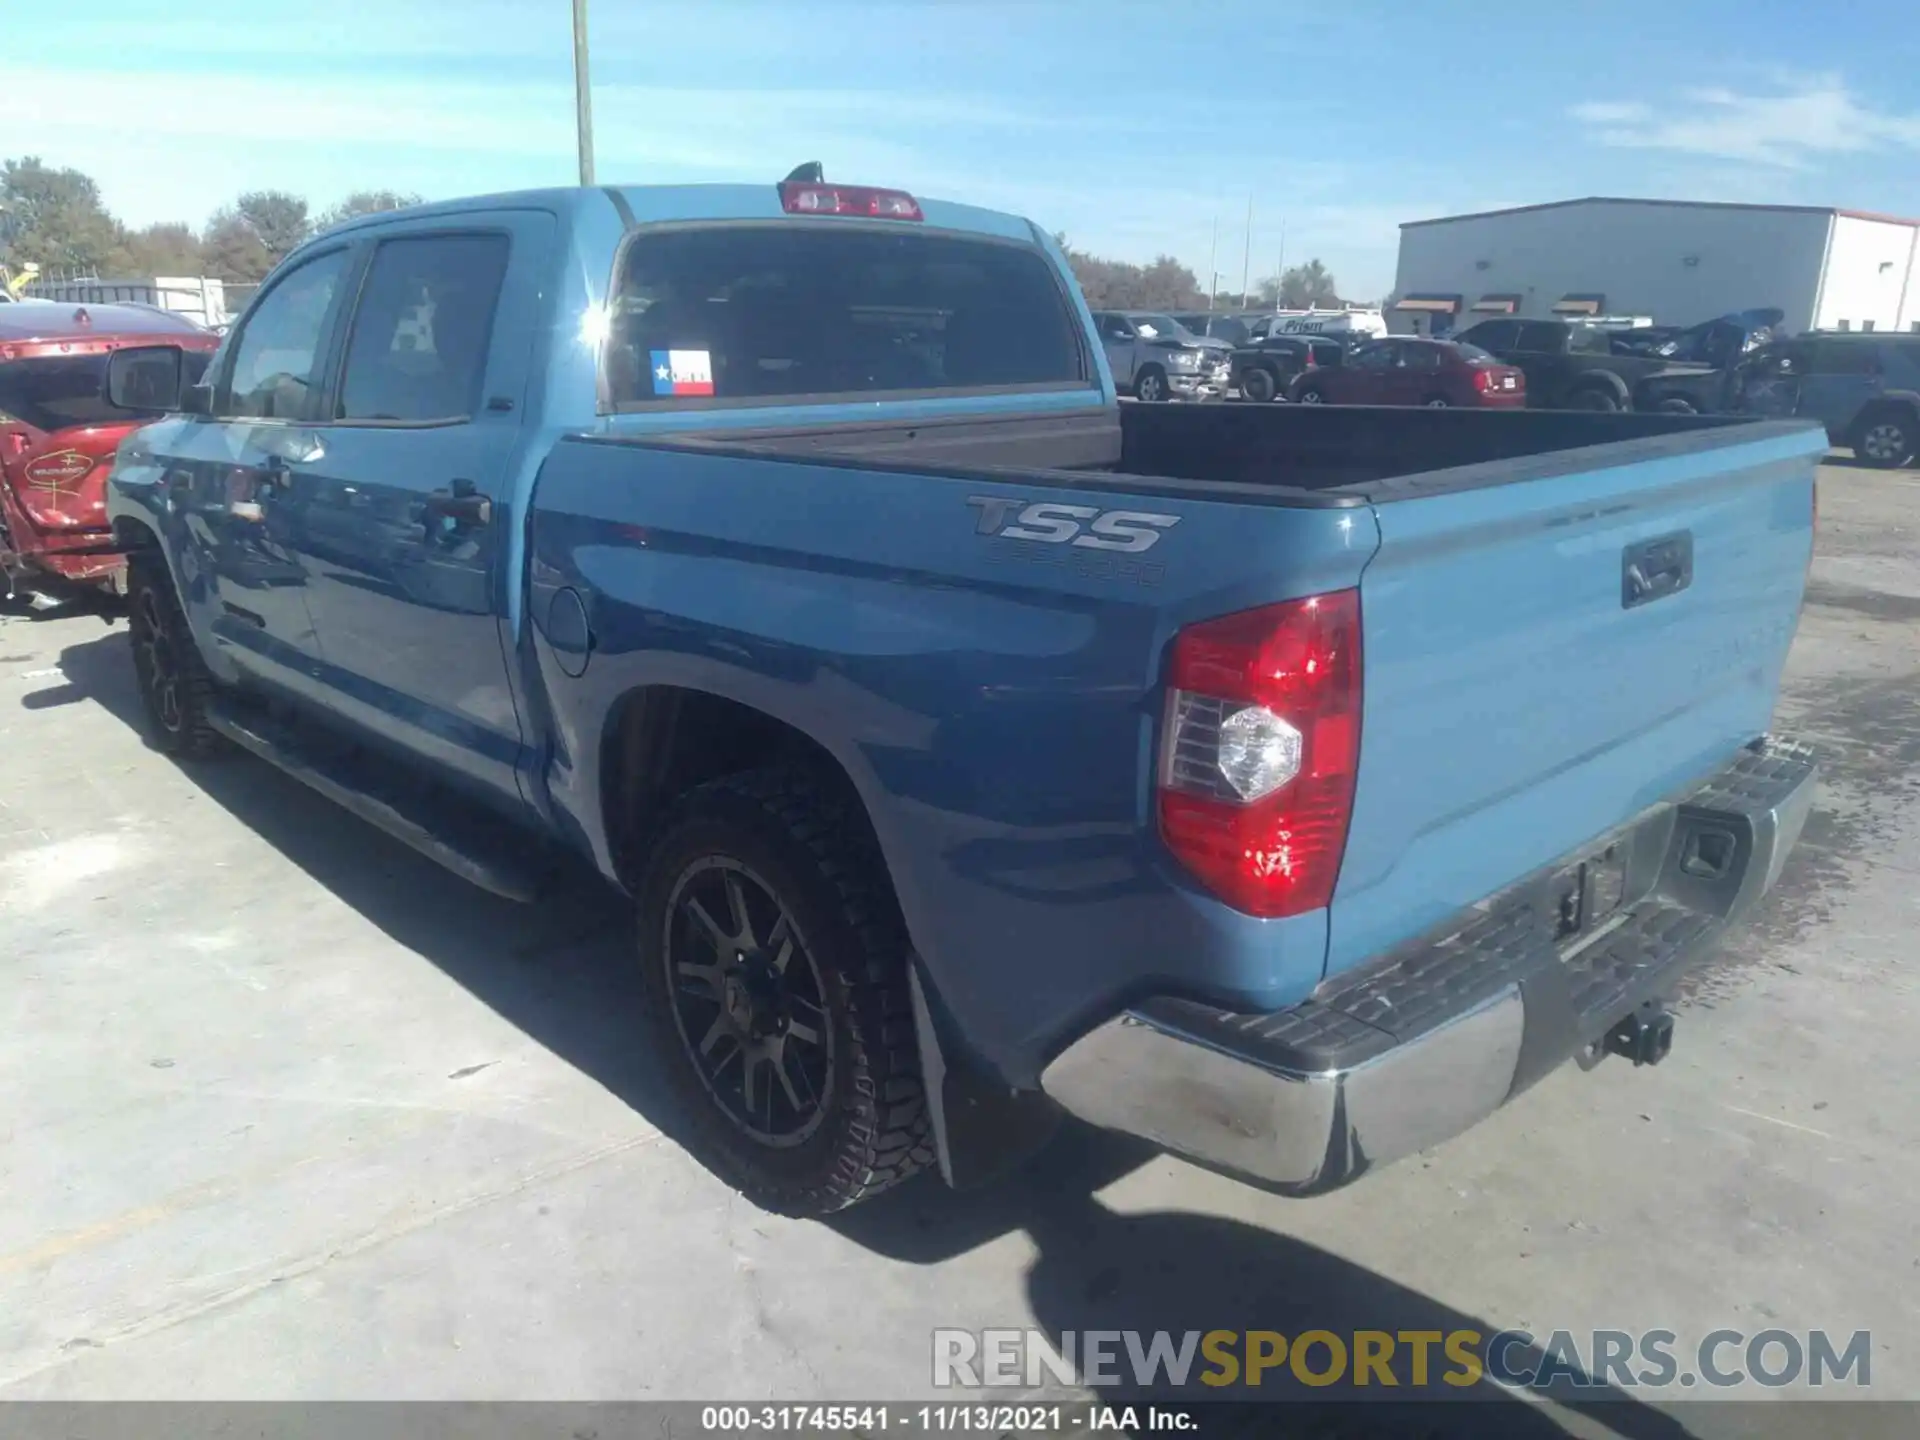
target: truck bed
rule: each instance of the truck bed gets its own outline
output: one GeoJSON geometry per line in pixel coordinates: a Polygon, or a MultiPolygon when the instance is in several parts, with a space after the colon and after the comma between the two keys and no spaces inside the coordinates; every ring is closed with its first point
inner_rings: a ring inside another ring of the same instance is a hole
{"type": "Polygon", "coordinates": [[[911,468],[952,477],[1008,478],[1008,472],[1033,472],[1054,487],[1095,486],[1099,489],[1308,507],[1353,506],[1543,478],[1593,466],[1592,447],[1607,446],[1606,463],[1624,463],[1692,454],[1808,429],[1802,422],[1757,422],[1744,417],[1655,413],[1261,405],[1126,405],[1080,414],[729,429],[724,432],[606,438],[625,444],[794,460],[821,458],[879,469],[911,468]]]}
{"type": "Polygon", "coordinates": [[[989,1069],[1014,1086],[1030,1084],[1051,1052],[1134,995],[1179,994],[1248,1014],[1282,1008],[1697,785],[1767,730],[1810,554],[1813,471],[1826,440],[1807,425],[1641,414],[1128,405],[1104,414],[835,425],[567,439],[545,462],[532,499],[530,617],[560,748],[548,775],[555,807],[589,836],[606,832],[602,726],[639,687],[696,689],[779,718],[834,757],[866,801],[930,983],[989,1069]],[[1172,642],[1189,627],[1293,599],[1356,596],[1365,687],[1351,818],[1332,903],[1312,912],[1265,920],[1210,899],[1173,860],[1157,829],[1155,790],[1172,642]]]}

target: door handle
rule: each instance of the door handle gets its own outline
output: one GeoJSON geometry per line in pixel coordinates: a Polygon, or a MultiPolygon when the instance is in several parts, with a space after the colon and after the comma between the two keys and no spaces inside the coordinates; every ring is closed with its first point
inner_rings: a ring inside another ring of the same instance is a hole
{"type": "Polygon", "coordinates": [[[1693,538],[1690,531],[1682,531],[1624,547],[1622,554],[1622,608],[1633,608],[1679,592],[1690,586],[1693,570],[1693,538]]]}
{"type": "Polygon", "coordinates": [[[492,511],[490,499],[484,496],[468,494],[457,495],[436,493],[427,497],[424,503],[426,514],[450,519],[462,524],[483,525],[490,523],[492,511]]]}

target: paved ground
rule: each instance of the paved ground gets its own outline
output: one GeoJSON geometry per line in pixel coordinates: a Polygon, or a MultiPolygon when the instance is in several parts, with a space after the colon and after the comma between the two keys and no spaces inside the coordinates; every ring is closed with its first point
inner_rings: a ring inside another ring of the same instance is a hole
{"type": "Polygon", "coordinates": [[[1872,1328],[1874,1393],[1920,1399],[1920,1093],[1915,938],[1920,917],[1920,472],[1824,471],[1820,554],[1782,708],[1784,722],[1833,746],[1824,799],[1773,903],[1708,972],[1683,1016],[1674,1059],[1657,1071],[1562,1072],[1467,1137],[1323,1201],[1288,1204],[1134,1148],[1075,1131],[1017,1184],[969,1198],[924,1183],[832,1225],[776,1220],[740,1202],[677,1149],[634,1038],[620,907],[590,887],[531,911],[474,892],[256,762],[181,771],[141,746],[123,629],[89,617],[0,623],[0,1397],[903,1397],[926,1394],[933,1326],[1454,1328],[1872,1328]]]}

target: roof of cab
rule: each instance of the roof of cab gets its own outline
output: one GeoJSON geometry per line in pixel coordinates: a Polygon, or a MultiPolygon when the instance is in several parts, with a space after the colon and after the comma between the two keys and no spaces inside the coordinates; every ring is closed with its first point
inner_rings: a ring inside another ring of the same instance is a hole
{"type": "MultiPolygon", "coordinates": [[[[332,236],[398,219],[412,219],[504,208],[537,208],[565,211],[600,202],[623,208],[637,224],[736,219],[800,220],[783,210],[777,183],[550,188],[462,198],[357,217],[329,230],[332,236]]],[[[1036,244],[1040,233],[1027,219],[1003,212],[918,196],[927,227],[968,232],[1036,244]]],[[[835,223],[832,217],[808,217],[807,223],[835,223]]],[[[905,229],[916,228],[917,221],[888,221],[905,229]]]]}
{"type": "Polygon", "coordinates": [[[15,342],[51,340],[94,339],[119,334],[206,333],[189,319],[155,307],[133,304],[97,304],[28,299],[0,306],[0,341],[15,342]]]}

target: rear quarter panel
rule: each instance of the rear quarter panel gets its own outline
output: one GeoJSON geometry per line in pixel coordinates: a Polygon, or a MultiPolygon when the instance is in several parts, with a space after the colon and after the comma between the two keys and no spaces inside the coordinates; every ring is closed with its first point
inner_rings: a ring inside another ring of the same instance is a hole
{"type": "Polygon", "coordinates": [[[915,945],[940,996],[982,1058],[1012,1083],[1029,1083],[1052,1048],[1137,994],[1173,990],[1268,1008],[1300,999],[1322,976],[1325,912],[1286,921],[1251,921],[1197,892],[1161,850],[1152,813],[1152,750],[1162,702],[1161,667],[1174,629],[1196,618],[1354,584],[1376,541],[1370,510],[1306,510],[1049,487],[1044,480],[966,478],[708,455],[577,439],[561,444],[540,476],[531,532],[536,663],[557,736],[548,782],[556,807],[613,872],[603,841],[602,753],[609,721],[635,686],[676,685],[727,697],[788,722],[824,746],[853,778],[878,831],[915,945]],[[978,534],[974,495],[1176,514],[1178,523],[1136,564],[1128,557],[978,534]],[[568,675],[544,618],[566,590],[582,597],[595,646],[583,675],[568,675]]]}

